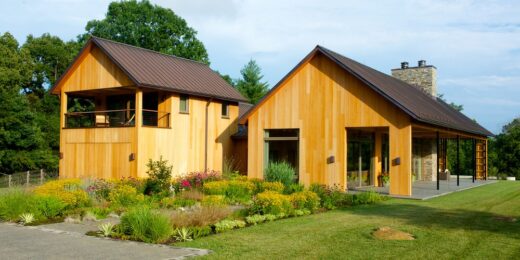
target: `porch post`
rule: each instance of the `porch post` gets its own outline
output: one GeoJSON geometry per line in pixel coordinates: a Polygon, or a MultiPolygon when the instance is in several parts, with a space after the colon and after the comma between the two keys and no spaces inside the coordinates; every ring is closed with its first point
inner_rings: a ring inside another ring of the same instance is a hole
{"type": "Polygon", "coordinates": [[[474,184],[476,177],[476,167],[477,169],[476,160],[476,139],[473,139],[473,161],[472,159],[473,166],[472,181],[474,184]]]}
{"type": "MultiPolygon", "coordinates": [[[[436,182],[437,188],[438,191],[440,188],[440,184],[439,177],[440,179],[439,172],[440,168],[439,170],[440,163],[439,162],[440,157],[441,156],[437,155],[436,163],[437,167],[437,179],[436,177],[437,183],[436,182]]],[[[436,143],[437,151],[439,154],[440,148],[440,142],[439,133],[437,130],[436,135],[436,143]]]]}
{"type": "Polygon", "coordinates": [[[456,157],[457,162],[456,162],[457,180],[457,185],[458,187],[460,183],[459,179],[460,173],[460,154],[459,156],[460,150],[460,137],[461,136],[457,135],[457,140],[456,144],[457,148],[456,157]]]}

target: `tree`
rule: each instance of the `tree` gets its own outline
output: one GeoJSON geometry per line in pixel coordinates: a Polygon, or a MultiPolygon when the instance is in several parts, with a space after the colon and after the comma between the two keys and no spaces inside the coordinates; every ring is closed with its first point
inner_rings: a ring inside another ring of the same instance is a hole
{"type": "Polygon", "coordinates": [[[520,117],[513,120],[508,124],[504,126],[502,132],[495,137],[490,139],[489,144],[490,148],[489,155],[490,170],[500,174],[511,176],[514,176],[518,179],[520,179],[520,117]]]}
{"type": "Polygon", "coordinates": [[[253,59],[252,59],[242,68],[241,72],[242,78],[237,80],[236,87],[239,92],[251,102],[249,103],[256,104],[268,91],[268,82],[261,82],[263,76],[261,73],[261,69],[253,59]]]}
{"type": "Polygon", "coordinates": [[[447,103],[449,102],[444,98],[444,94],[438,94],[438,98],[449,105],[456,110],[460,112],[462,112],[463,108],[463,105],[459,105],[454,103],[455,102],[451,102],[447,103]]]}
{"type": "Polygon", "coordinates": [[[86,28],[86,33],[78,37],[83,44],[91,35],[157,51],[163,53],[200,61],[209,65],[209,60],[207,52],[202,42],[196,38],[197,32],[187,25],[186,21],[175,14],[172,10],[155,5],[146,0],[140,1],[131,0],[131,1],[112,2],[108,7],[108,11],[105,18],[101,20],[92,20],[87,23],[86,28]]]}

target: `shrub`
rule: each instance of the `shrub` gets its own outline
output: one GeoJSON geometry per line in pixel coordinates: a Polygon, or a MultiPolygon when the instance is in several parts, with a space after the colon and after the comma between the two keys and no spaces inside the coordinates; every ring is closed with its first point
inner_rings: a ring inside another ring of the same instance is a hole
{"type": "Polygon", "coordinates": [[[295,172],[294,168],[288,163],[284,161],[281,162],[271,162],[265,170],[264,175],[264,179],[269,182],[279,182],[283,183],[287,188],[294,182],[295,172]]]}
{"type": "Polygon", "coordinates": [[[30,213],[24,213],[19,216],[20,222],[24,225],[30,224],[34,222],[35,219],[34,214],[30,213]]]}
{"type": "Polygon", "coordinates": [[[270,191],[281,193],[283,192],[285,188],[283,184],[280,182],[260,182],[261,191],[260,189],[259,192],[270,191]]]}
{"type": "Polygon", "coordinates": [[[191,200],[200,201],[203,199],[204,195],[203,193],[197,190],[185,190],[178,194],[178,195],[180,198],[187,199],[191,200]]]}
{"type": "Polygon", "coordinates": [[[268,214],[264,215],[266,219],[266,221],[273,221],[277,219],[277,216],[272,214],[268,214]]]}
{"type": "Polygon", "coordinates": [[[227,208],[219,207],[202,207],[200,208],[196,208],[190,211],[181,212],[179,211],[174,212],[171,216],[171,220],[172,226],[176,228],[187,227],[201,227],[208,226],[214,224],[227,217],[231,214],[231,210],[227,208]]]}
{"type": "Polygon", "coordinates": [[[302,184],[294,183],[285,188],[285,193],[290,194],[297,192],[302,192],[306,189],[305,188],[302,184]]]}
{"type": "Polygon", "coordinates": [[[146,165],[148,168],[147,173],[149,177],[146,183],[145,194],[154,194],[159,193],[165,191],[169,191],[170,187],[171,179],[171,172],[173,166],[169,165],[167,160],[163,160],[162,155],[158,161],[153,161],[151,158],[146,165]]]}
{"type": "Polygon", "coordinates": [[[9,189],[6,193],[0,196],[0,219],[7,221],[17,221],[20,215],[26,213],[37,213],[37,209],[35,203],[35,199],[34,195],[22,189],[9,189]]]}
{"type": "Polygon", "coordinates": [[[137,189],[129,185],[123,184],[115,187],[110,191],[109,196],[109,201],[110,201],[115,204],[118,205],[125,207],[131,206],[139,203],[144,201],[144,195],[142,194],[138,194],[137,189]]]}
{"type": "Polygon", "coordinates": [[[80,207],[87,206],[90,202],[88,195],[85,191],[81,189],[81,180],[77,179],[59,179],[61,180],[50,181],[38,187],[33,192],[38,195],[53,196],[58,198],[69,208],[76,208],[80,207]]]}
{"type": "Polygon", "coordinates": [[[287,214],[291,212],[293,208],[289,198],[289,196],[281,194],[276,192],[270,191],[267,191],[257,194],[253,201],[251,208],[251,212],[259,214],[272,214],[276,215],[282,213],[287,214]]]}
{"type": "Polygon", "coordinates": [[[245,227],[246,223],[244,221],[240,220],[223,220],[215,224],[215,231],[218,233],[225,232],[223,231],[231,230],[237,228],[241,228],[245,227]]]}
{"type": "Polygon", "coordinates": [[[246,222],[251,225],[258,225],[256,224],[264,222],[266,221],[266,217],[267,216],[263,215],[256,214],[251,216],[246,217],[246,222]]]}
{"type": "Polygon", "coordinates": [[[202,200],[201,203],[201,205],[206,206],[222,206],[226,205],[225,198],[223,195],[205,195],[202,200]]]}
{"type": "Polygon", "coordinates": [[[301,192],[297,192],[290,195],[290,199],[292,203],[294,208],[300,210],[304,209],[308,209],[309,211],[313,212],[319,208],[320,206],[320,200],[319,196],[315,193],[311,191],[303,191],[301,192]]]}
{"type": "Polygon", "coordinates": [[[205,171],[203,172],[192,172],[185,176],[176,180],[173,185],[176,191],[191,189],[196,188],[202,188],[205,183],[207,182],[220,180],[222,178],[220,173],[216,171],[205,171]]]}
{"type": "Polygon", "coordinates": [[[227,181],[219,181],[209,182],[204,185],[204,193],[211,195],[224,195],[229,201],[234,202],[246,202],[251,199],[251,197],[255,189],[255,185],[249,181],[245,181],[233,180],[227,181]]]}
{"type": "Polygon", "coordinates": [[[51,219],[63,214],[63,212],[67,205],[64,203],[58,198],[54,196],[36,196],[35,199],[35,204],[36,208],[38,211],[44,218],[51,219]]]}
{"type": "Polygon", "coordinates": [[[363,192],[355,194],[352,197],[352,204],[353,206],[357,205],[370,204],[374,204],[379,202],[383,200],[385,198],[384,197],[380,195],[380,194],[374,191],[370,191],[366,192],[363,192]]]}
{"type": "Polygon", "coordinates": [[[173,232],[172,226],[168,217],[144,207],[139,207],[131,210],[122,216],[120,225],[123,233],[130,236],[134,239],[151,243],[161,243],[167,241],[173,232]]]}
{"type": "Polygon", "coordinates": [[[309,190],[317,194],[320,198],[321,206],[325,208],[330,210],[339,207],[341,207],[343,203],[344,197],[343,193],[338,185],[335,185],[331,187],[325,185],[317,184],[311,184],[309,190]]]}
{"type": "Polygon", "coordinates": [[[93,197],[98,200],[109,200],[109,194],[111,190],[114,186],[114,184],[103,179],[98,179],[94,181],[94,183],[87,187],[86,191],[93,197]]]}
{"type": "Polygon", "coordinates": [[[202,237],[210,235],[212,232],[212,230],[210,226],[204,226],[202,227],[190,227],[190,229],[192,233],[193,239],[197,239],[202,237]]]}

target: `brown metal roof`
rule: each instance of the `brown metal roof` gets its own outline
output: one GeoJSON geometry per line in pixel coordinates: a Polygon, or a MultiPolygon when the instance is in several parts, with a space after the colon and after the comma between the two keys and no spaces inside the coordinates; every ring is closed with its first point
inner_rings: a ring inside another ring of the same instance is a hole
{"type": "Polygon", "coordinates": [[[151,88],[159,89],[193,95],[238,102],[247,100],[235,89],[231,86],[206,64],[191,60],[161,53],[117,42],[96,37],[91,37],[87,45],[91,42],[97,46],[116,64],[122,69],[137,86],[151,88]]]}
{"type": "Polygon", "coordinates": [[[254,105],[249,103],[240,102],[239,105],[239,115],[238,117],[240,118],[245,114],[253,107],[254,107],[254,105]]]}
{"type": "MultiPolygon", "coordinates": [[[[378,93],[412,117],[415,121],[432,125],[484,136],[492,136],[493,134],[460,112],[456,110],[438,98],[435,98],[416,87],[393,77],[357,62],[344,56],[320,46],[318,46],[308,55],[263,98],[268,98],[270,93],[274,93],[272,90],[280,86],[285,79],[289,75],[305,61],[311,58],[317,53],[321,53],[333,61],[341,67],[362,81],[378,93]]],[[[253,107],[239,120],[243,123],[247,118],[255,109],[253,107]]],[[[262,99],[258,104],[263,104],[262,99]]]]}

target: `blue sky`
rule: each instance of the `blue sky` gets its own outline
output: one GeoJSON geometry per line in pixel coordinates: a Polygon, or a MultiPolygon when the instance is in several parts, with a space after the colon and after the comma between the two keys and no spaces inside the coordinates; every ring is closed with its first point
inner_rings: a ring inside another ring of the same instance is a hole
{"type": "MultiPolygon", "coordinates": [[[[269,84],[274,85],[315,46],[319,44],[386,73],[403,61],[413,64],[422,59],[438,68],[438,91],[450,101],[464,105],[464,113],[495,133],[500,132],[501,126],[520,115],[520,1],[448,1],[440,0],[362,1],[313,1],[301,0],[297,1],[185,0],[156,0],[152,2],[171,9],[186,20],[188,24],[198,31],[198,38],[202,40],[209,52],[212,68],[235,77],[239,76],[240,69],[251,57],[259,63],[269,84]]],[[[67,40],[83,32],[87,21],[104,17],[109,1],[103,0],[0,0],[0,32],[10,31],[21,43],[29,33],[37,36],[47,32],[67,40]]]]}

